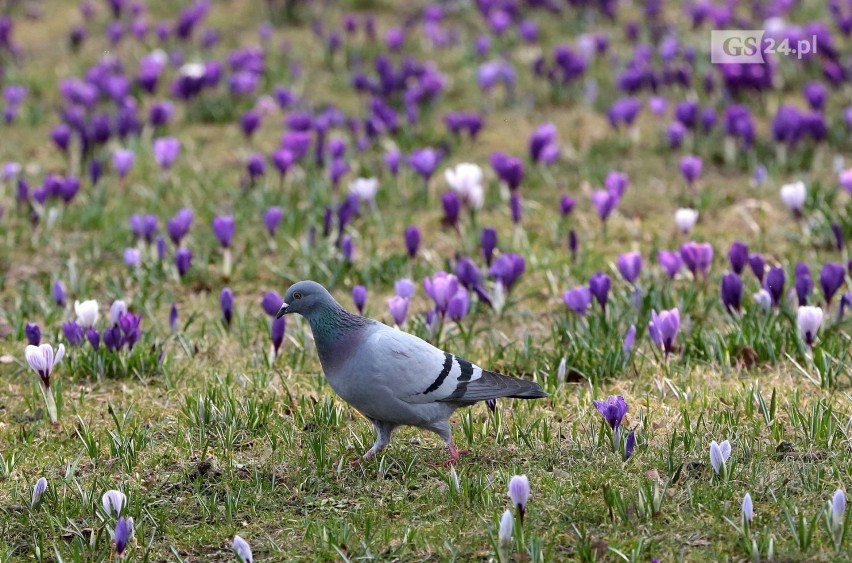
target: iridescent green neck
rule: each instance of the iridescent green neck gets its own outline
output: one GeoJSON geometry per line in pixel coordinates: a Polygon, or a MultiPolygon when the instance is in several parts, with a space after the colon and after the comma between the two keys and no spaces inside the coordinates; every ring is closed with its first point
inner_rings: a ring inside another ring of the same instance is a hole
{"type": "Polygon", "coordinates": [[[344,339],[350,334],[374,322],[369,319],[350,313],[336,302],[309,316],[309,320],[315,340],[318,346],[329,345],[337,343],[344,339]]]}

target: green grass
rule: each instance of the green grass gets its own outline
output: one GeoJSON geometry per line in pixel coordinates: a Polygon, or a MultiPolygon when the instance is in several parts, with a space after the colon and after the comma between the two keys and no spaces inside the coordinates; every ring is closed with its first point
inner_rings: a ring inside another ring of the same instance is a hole
{"type": "MultiPolygon", "coordinates": [[[[95,190],[88,185],[51,225],[30,226],[29,211],[16,207],[9,185],[0,194],[5,210],[0,229],[0,561],[107,561],[114,519],[103,514],[100,497],[108,489],[122,489],[137,527],[130,558],[141,561],[232,561],[229,543],[235,532],[250,541],[257,560],[497,561],[497,528],[511,475],[528,474],[533,490],[524,524],[510,549],[516,561],[735,561],[751,559],[738,531],[742,495],[751,493],[757,517],[750,530],[764,558],[771,539],[777,561],[846,561],[850,540],[837,553],[821,518],[832,492],[850,485],[850,321],[838,322],[836,297],[813,353],[800,341],[791,304],[765,314],[751,300],[758,282],[746,272],[742,318],[727,316],[718,298],[728,245],[737,238],[787,269],[789,289],[796,260],[808,261],[816,278],[824,262],[849,259],[831,248],[831,221],[852,235],[851,198],[838,192],[830,160],[849,151],[849,135],[838,117],[827,145],[804,149],[782,166],[766,140],[729,166],[722,161],[722,133],[697,136],[682,154],[667,151],[663,124],[646,113],[639,119],[640,143],[609,129],[603,112],[615,94],[607,61],[598,59],[589,70],[602,92],[594,104],[582,100],[582,87],[559,93],[558,100],[529,73],[530,49],[509,40],[519,78],[516,101],[480,95],[469,43],[484,27],[468,8],[452,20],[462,29],[463,46],[436,52],[418,35],[408,38],[412,55],[434,59],[451,81],[434,116],[394,139],[403,151],[447,139],[453,148],[432,181],[425,205],[421,181],[405,168],[397,180],[382,171],[382,150],[347,154],[354,169],[382,180],[375,211],[366,211],[346,230],[355,240],[356,260],[347,266],[330,238],[307,244],[309,228],[321,229],[323,208],[337,201],[323,172],[306,166],[281,181],[272,172],[253,189],[240,188],[245,156],[277,147],[283,114],[269,115],[255,139],[246,143],[233,122],[214,122],[211,116],[238,115],[251,105],[216,95],[179,114],[166,132],[180,137],[183,153],[171,173],[162,175],[150,156],[150,130],[129,143],[137,162],[124,184],[108,172],[95,190]],[[493,414],[480,404],[453,417],[454,440],[471,451],[456,467],[459,487],[441,463],[446,457],[440,439],[412,429],[400,430],[382,456],[351,469],[348,462],[370,448],[373,426],[336,397],[323,378],[307,324],[290,320],[280,357],[271,357],[268,320],[259,305],[262,293],[308,277],[323,282],[349,308],[351,287],[364,283],[370,291],[366,314],[390,322],[385,303],[400,276],[419,282],[406,329],[435,342],[421,318],[429,306],[421,278],[450,267],[456,251],[479,260],[478,235],[485,224],[498,228],[501,251],[524,254],[528,267],[501,314],[475,303],[462,329],[447,321],[438,344],[483,366],[540,381],[551,397],[534,402],[502,400],[493,414]],[[49,290],[55,279],[65,282],[70,299],[99,299],[103,318],[115,298],[142,315],[143,339],[132,354],[70,348],[54,379],[61,422],[49,424],[36,379],[24,362],[24,323],[39,322],[46,342],[62,343],[61,324],[74,318],[73,308],[55,308],[49,290]],[[189,276],[179,281],[170,259],[158,264],[148,248],[142,269],[130,272],[122,262],[123,249],[134,244],[126,221],[131,213],[156,213],[162,226],[183,205],[197,215],[186,244],[195,254],[189,276]],[[527,165],[522,227],[512,227],[505,196],[487,165],[492,149],[526,156],[528,134],[544,120],[558,125],[564,157],[550,169],[527,165]],[[655,264],[657,249],[674,249],[687,240],[673,226],[674,209],[688,204],[702,213],[692,238],[713,242],[716,256],[706,285],[685,275],[668,282],[655,264]],[[460,233],[441,227],[442,169],[467,160],[488,169],[486,205],[474,219],[463,214],[460,233]],[[637,448],[626,462],[611,446],[610,436],[591,400],[622,393],[630,405],[628,423],[637,433],[637,448]],[[586,318],[575,318],[564,306],[561,295],[599,270],[612,275],[613,289],[605,319],[595,303],[586,318]],[[613,168],[630,175],[630,187],[604,233],[587,197],[613,168]],[[668,364],[646,335],[651,311],[678,306],[684,325],[668,364]],[[486,128],[475,142],[449,139],[440,120],[444,111],[489,109],[486,128]],[[223,212],[235,216],[234,275],[225,280],[210,220],[223,212]],[[796,224],[777,199],[778,186],[801,176],[809,183],[805,220],[796,224]],[[644,255],[640,307],[614,267],[618,254],[635,249],[644,255]],[[705,158],[698,198],[690,197],[676,166],[687,150],[705,158]],[[734,445],[727,480],[714,477],[708,444],[727,439],[734,445]],[[402,233],[409,223],[421,226],[424,244],[416,261],[406,259],[402,233]],[[220,322],[218,292],[228,285],[238,300],[230,331],[220,322]],[[795,540],[785,511],[798,511],[815,529],[810,543],[795,540]],[[271,204],[287,210],[274,242],[259,219],[271,204]],[[41,507],[30,510],[31,487],[43,475],[50,484],[41,507]],[[560,193],[575,196],[578,209],[565,221],[557,216],[560,193]],[[580,235],[580,256],[572,263],[565,240],[572,227],[580,235]],[[753,166],[760,161],[770,170],[766,186],[751,184],[753,166]],[[621,341],[631,323],[637,326],[636,347],[625,356],[621,341]],[[169,331],[168,311],[175,303],[180,314],[177,332],[169,331]],[[557,366],[566,359],[566,382],[558,381],[557,366]]],[[[39,22],[16,17],[16,33],[28,57],[8,70],[9,80],[29,85],[28,118],[4,129],[0,158],[23,163],[34,186],[46,172],[65,172],[69,165],[48,142],[58,79],[82,72],[105,52],[106,41],[98,31],[76,56],[54,45],[79,16],[72,2],[56,2],[39,22]]],[[[287,83],[317,107],[333,102],[348,113],[360,113],[367,102],[352,95],[342,53],[329,64],[312,38],[309,24],[279,28],[271,45],[290,41],[288,53],[270,46],[264,88],[287,83]],[[301,64],[301,78],[288,78],[293,60],[301,64]]],[[[223,43],[210,55],[225,61],[229,49],[257,42],[256,28],[267,15],[249,1],[214,6],[207,23],[222,29],[223,43]]],[[[783,65],[786,87],[751,103],[765,140],[773,103],[794,97],[812,70],[783,65]]],[[[570,33],[610,29],[616,52],[630,53],[619,29],[586,14],[570,33]]],[[[559,20],[537,13],[545,46],[568,40],[559,20]]],[[[399,5],[375,2],[380,35],[400,18],[399,5]]],[[[115,50],[132,71],[145,48],[128,40],[115,50]]],[[[371,58],[379,47],[355,42],[351,54],[371,58]]],[[[828,114],[837,116],[846,90],[831,94],[828,114]]],[[[159,17],[174,14],[175,7],[158,0],[150,9],[159,17]]],[[[323,14],[329,27],[355,2],[323,14]]],[[[701,104],[721,104],[718,92],[701,104]]],[[[703,47],[698,33],[684,37],[703,47]]]]}

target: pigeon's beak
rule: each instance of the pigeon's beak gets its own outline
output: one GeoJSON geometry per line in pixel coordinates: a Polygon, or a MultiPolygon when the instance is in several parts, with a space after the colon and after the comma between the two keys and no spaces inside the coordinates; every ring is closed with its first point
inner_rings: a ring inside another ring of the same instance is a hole
{"type": "Polygon", "coordinates": [[[288,308],[289,306],[285,301],[281,306],[276,314],[276,318],[279,319],[288,313],[288,308]]]}

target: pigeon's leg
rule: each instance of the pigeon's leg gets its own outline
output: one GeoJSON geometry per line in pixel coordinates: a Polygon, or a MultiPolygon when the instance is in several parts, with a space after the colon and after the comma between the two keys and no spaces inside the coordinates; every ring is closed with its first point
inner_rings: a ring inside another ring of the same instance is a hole
{"type": "Polygon", "coordinates": [[[349,462],[353,466],[364,460],[368,460],[381,451],[389,444],[393,430],[396,428],[396,425],[370,418],[369,419],[375,427],[377,436],[375,442],[371,448],[364,454],[362,458],[357,458],[349,462]]]}
{"type": "Polygon", "coordinates": [[[469,450],[460,450],[455,446],[450,427],[449,420],[444,420],[432,424],[428,429],[438,434],[445,442],[449,451],[450,457],[442,464],[446,467],[448,467],[455,464],[461,456],[469,453],[469,450]]]}

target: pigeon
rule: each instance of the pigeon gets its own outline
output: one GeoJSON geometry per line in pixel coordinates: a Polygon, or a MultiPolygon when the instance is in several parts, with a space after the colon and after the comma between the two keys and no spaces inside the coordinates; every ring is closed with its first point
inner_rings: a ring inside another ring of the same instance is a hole
{"type": "Polygon", "coordinates": [[[310,280],[297,282],[288,289],[276,317],[297,312],[309,321],[324,374],[335,393],[369,420],[376,429],[376,440],[372,447],[352,464],[369,459],[387,447],[393,432],[398,426],[413,426],[436,433],[445,441],[450,456],[445,465],[454,464],[464,452],[455,447],[448,419],[456,409],[482,401],[490,401],[504,397],[527,399],[543,398],[548,396],[537,383],[486,370],[464,359],[439,349],[416,336],[374,320],[350,312],[343,308],[321,284],[310,280]]]}

